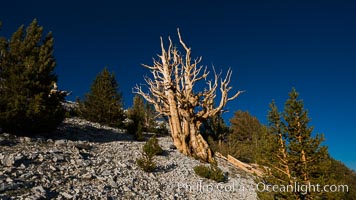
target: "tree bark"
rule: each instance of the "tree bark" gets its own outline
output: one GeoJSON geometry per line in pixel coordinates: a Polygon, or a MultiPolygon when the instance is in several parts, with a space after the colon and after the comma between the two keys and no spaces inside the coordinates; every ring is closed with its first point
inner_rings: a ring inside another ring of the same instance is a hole
{"type": "MultiPolygon", "coordinates": [[[[172,128],[171,134],[174,143],[178,150],[182,153],[186,155],[194,157],[204,162],[208,162],[210,163],[215,162],[214,157],[213,159],[213,154],[208,144],[201,134],[200,135],[199,127],[196,123],[187,121],[188,120],[183,119],[184,122],[177,120],[172,124],[172,128]],[[180,126],[183,124],[182,132],[179,132],[179,128],[174,128],[180,126]]],[[[170,118],[169,121],[175,121],[170,118]]]]}
{"type": "Polygon", "coordinates": [[[195,127],[191,127],[190,139],[190,143],[189,143],[193,152],[192,151],[193,154],[192,155],[199,158],[200,160],[211,163],[215,162],[212,152],[207,142],[206,141],[195,127]]]}

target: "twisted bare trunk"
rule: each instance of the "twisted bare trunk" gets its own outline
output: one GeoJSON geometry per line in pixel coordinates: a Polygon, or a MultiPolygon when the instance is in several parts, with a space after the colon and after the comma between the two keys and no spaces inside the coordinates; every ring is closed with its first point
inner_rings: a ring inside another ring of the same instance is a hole
{"type": "Polygon", "coordinates": [[[208,162],[210,163],[215,162],[212,152],[208,144],[199,131],[199,126],[193,122],[189,122],[189,121],[184,119],[182,120],[175,120],[171,117],[169,120],[172,127],[171,135],[174,143],[178,150],[182,153],[186,155],[194,157],[204,162],[208,162]],[[178,129],[174,127],[183,125],[180,133],[178,129]],[[173,123],[171,122],[176,121],[173,123]]]}
{"type": "Polygon", "coordinates": [[[192,150],[192,155],[197,157],[203,161],[211,163],[215,162],[214,158],[213,157],[212,152],[208,144],[201,134],[200,135],[199,128],[195,124],[191,124],[190,129],[190,139],[189,143],[192,150]]]}
{"type": "Polygon", "coordinates": [[[227,102],[236,98],[242,91],[238,91],[234,96],[228,97],[228,93],[233,88],[229,85],[231,78],[231,70],[229,69],[224,79],[220,77],[221,73],[217,74],[214,68],[213,73],[213,80],[207,80],[209,72],[206,67],[200,66],[201,57],[191,60],[191,48],[184,43],[178,29],[178,35],[180,43],[186,54],[182,55],[177,47],[173,46],[171,39],[169,37],[169,45],[167,50],[164,46],[162,37],[161,40],[161,47],[162,53],[159,57],[159,60],[153,60],[154,66],[142,65],[152,71],[153,79],[146,77],[145,80],[148,86],[149,93],[142,92],[141,86],[135,86],[135,92],[143,96],[148,102],[153,104],[157,112],[162,115],[168,117],[173,141],[178,150],[186,155],[194,157],[206,162],[214,162],[213,156],[208,144],[199,132],[199,128],[202,121],[215,115],[223,109],[227,102]],[[194,85],[199,81],[206,80],[206,88],[202,91],[198,92],[194,92],[194,85]],[[220,85],[221,97],[220,102],[217,106],[213,105],[220,79],[220,85]]]}

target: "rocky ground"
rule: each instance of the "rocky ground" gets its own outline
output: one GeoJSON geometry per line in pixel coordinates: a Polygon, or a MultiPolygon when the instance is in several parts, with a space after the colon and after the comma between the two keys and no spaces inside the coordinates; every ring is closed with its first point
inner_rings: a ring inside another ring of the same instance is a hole
{"type": "Polygon", "coordinates": [[[219,183],[199,177],[193,172],[193,167],[202,163],[177,152],[172,146],[171,137],[159,137],[159,143],[165,151],[165,155],[154,157],[158,167],[153,173],[143,172],[136,164],[136,159],[141,156],[141,149],[144,142],[132,141],[132,137],[121,130],[103,126],[76,118],[65,119],[65,121],[51,138],[37,137],[30,138],[26,137],[18,137],[5,133],[0,134],[0,199],[206,199],[257,199],[256,194],[252,187],[254,183],[252,178],[239,171],[224,160],[218,160],[220,168],[228,174],[228,181],[224,183],[219,183]]]}

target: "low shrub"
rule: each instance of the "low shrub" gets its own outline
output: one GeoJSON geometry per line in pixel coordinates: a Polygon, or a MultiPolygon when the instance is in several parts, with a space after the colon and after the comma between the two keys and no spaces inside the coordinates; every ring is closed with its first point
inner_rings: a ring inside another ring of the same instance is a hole
{"type": "Polygon", "coordinates": [[[161,155],[163,154],[163,150],[158,143],[158,140],[155,135],[153,136],[147,141],[143,147],[143,151],[148,155],[153,155],[151,156],[157,155],[161,155]]]}
{"type": "Polygon", "coordinates": [[[225,181],[225,177],[223,171],[219,168],[218,168],[217,164],[211,164],[210,167],[205,166],[203,165],[195,166],[194,169],[195,173],[200,176],[206,178],[213,180],[214,180],[217,182],[223,182],[225,181]]]}

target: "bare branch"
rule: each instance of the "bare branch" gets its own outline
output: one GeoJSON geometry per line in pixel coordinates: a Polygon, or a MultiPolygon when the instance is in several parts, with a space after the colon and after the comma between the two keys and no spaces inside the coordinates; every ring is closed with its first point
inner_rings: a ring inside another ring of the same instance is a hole
{"type": "Polygon", "coordinates": [[[199,133],[199,127],[204,119],[208,117],[213,116],[222,111],[227,102],[236,98],[244,91],[239,91],[229,98],[228,94],[232,88],[230,84],[232,73],[231,69],[228,70],[225,77],[221,78],[222,72],[217,73],[213,65],[212,79],[208,80],[210,73],[207,67],[200,64],[202,57],[191,60],[191,49],[183,41],[178,28],[177,30],[179,39],[179,43],[183,52],[182,54],[178,48],[174,46],[170,37],[168,37],[169,45],[166,49],[162,38],[160,36],[161,53],[157,60],[153,59],[153,66],[143,64],[142,66],[150,70],[152,78],[145,77],[144,79],[147,85],[147,93],[143,92],[141,86],[136,85],[133,92],[140,95],[153,105],[158,113],[168,117],[171,128],[171,132],[174,142],[181,152],[187,155],[191,155],[192,151],[196,151],[194,154],[199,156],[205,160],[211,160],[211,153],[206,142],[199,133]],[[198,92],[194,91],[197,82],[204,80],[207,84],[203,91],[198,92]],[[220,87],[221,97],[218,106],[214,106],[218,87],[220,87]]]}

